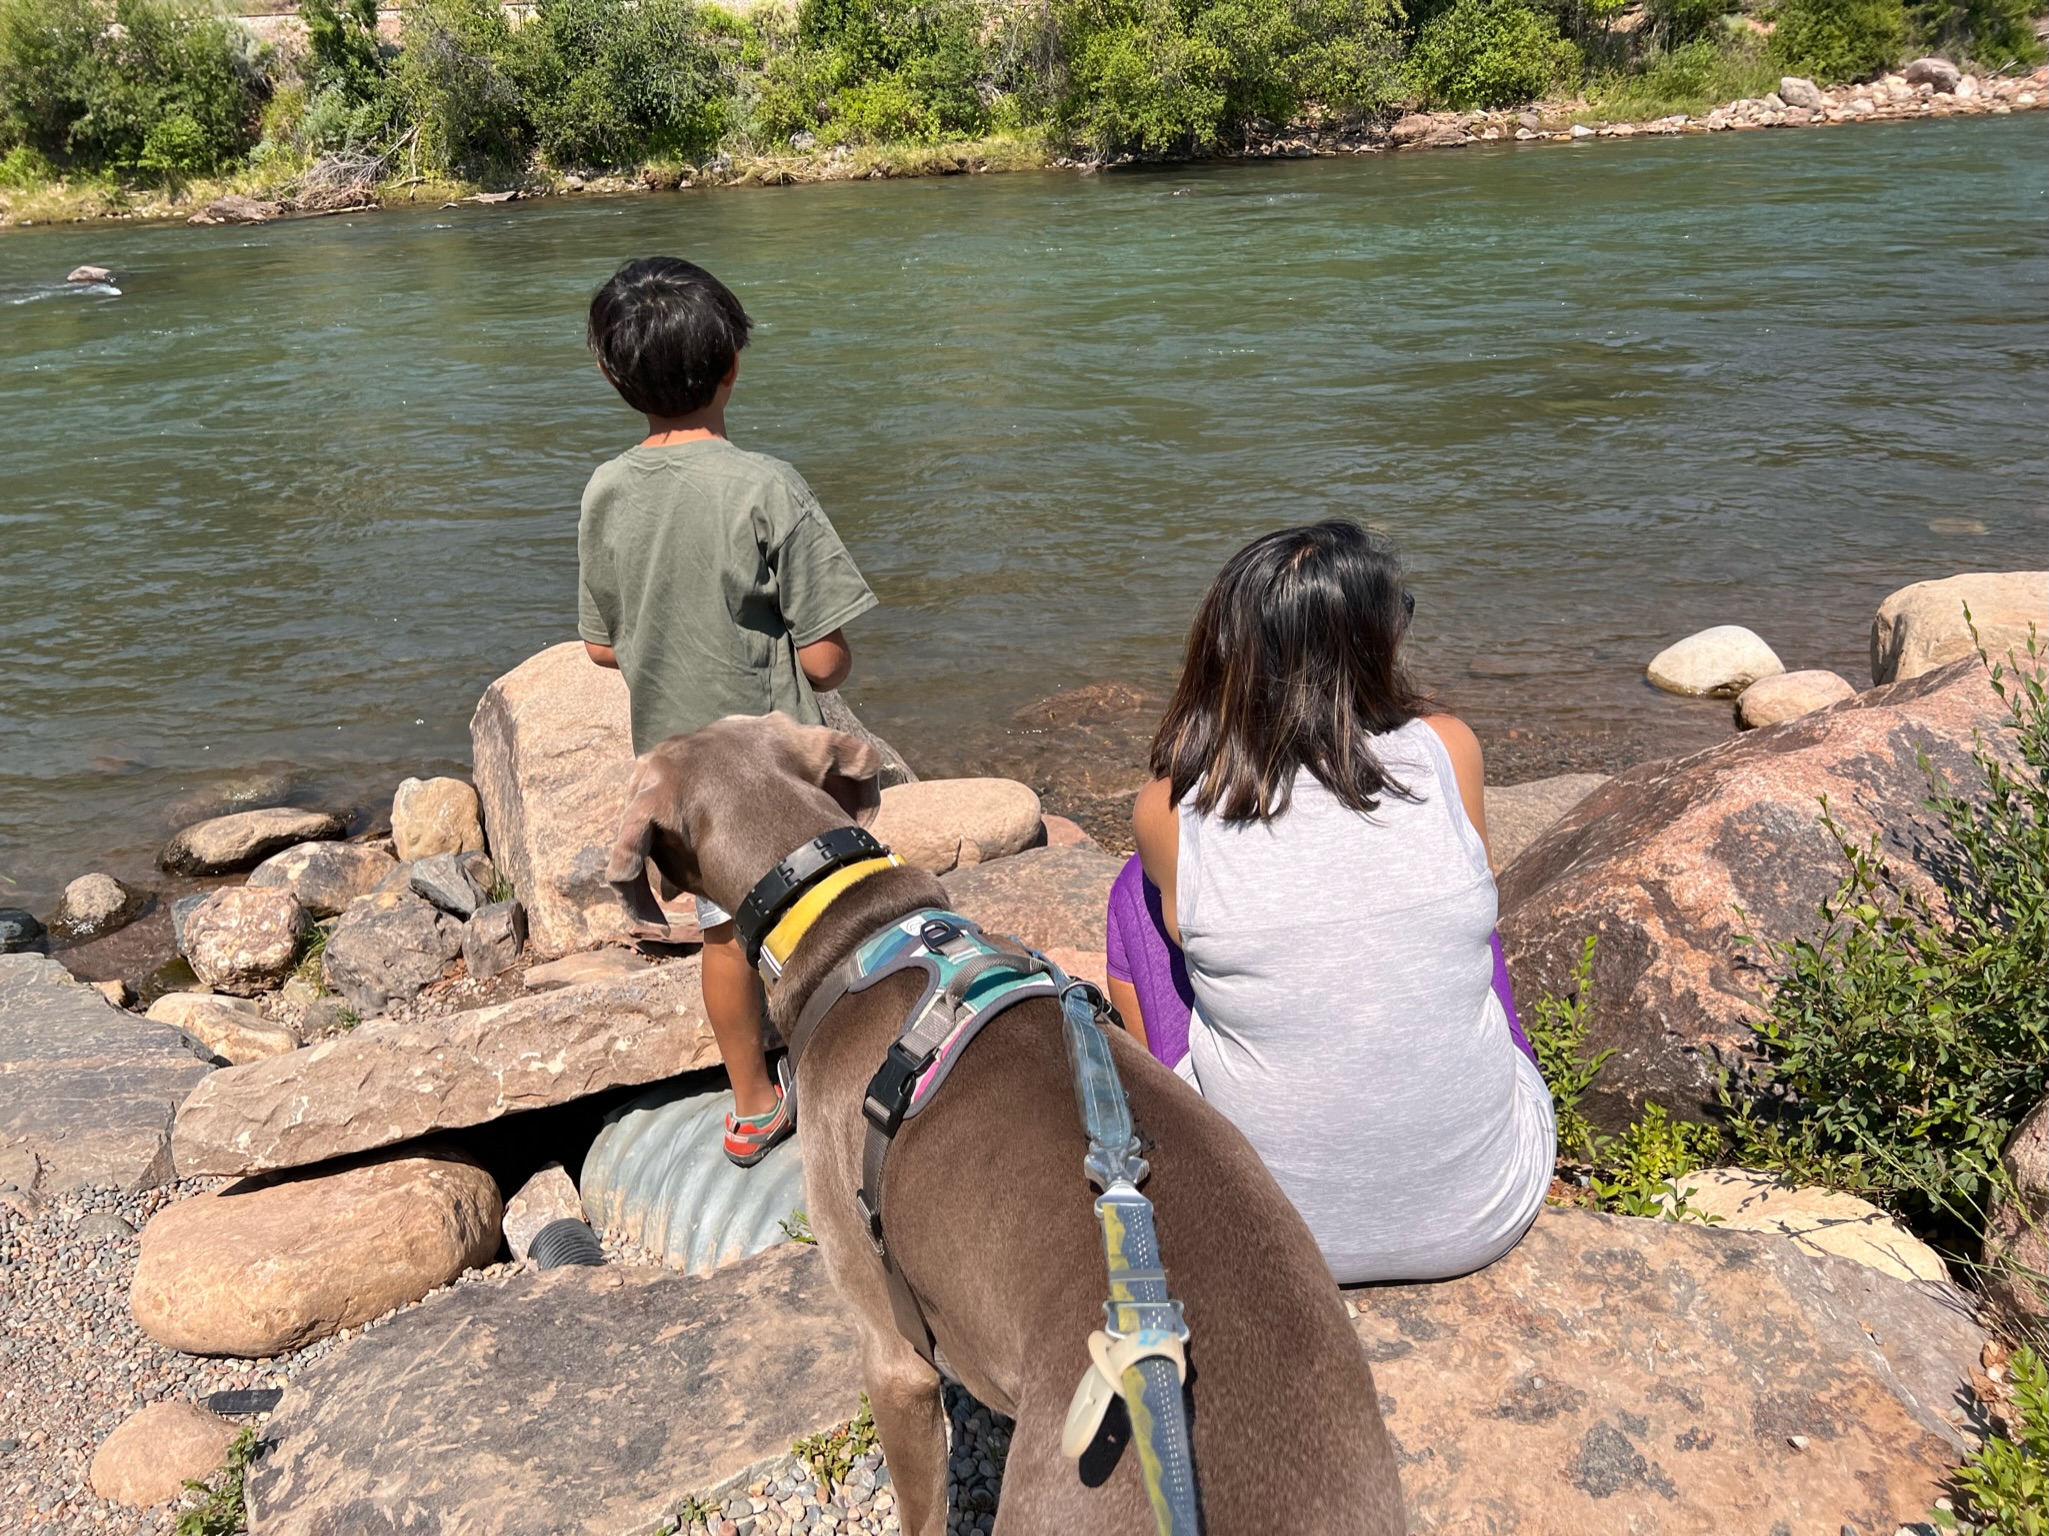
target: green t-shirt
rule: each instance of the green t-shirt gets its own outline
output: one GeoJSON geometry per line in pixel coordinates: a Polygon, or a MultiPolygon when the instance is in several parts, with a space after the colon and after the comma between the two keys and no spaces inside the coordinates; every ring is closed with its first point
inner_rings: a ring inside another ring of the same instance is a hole
{"type": "Polygon", "coordinates": [[[597,468],[584,492],[579,530],[579,630],[584,640],[614,648],[629,691],[635,752],[725,716],[782,712],[806,724],[822,724],[821,712],[795,654],[874,606],[876,600],[808,486],[790,465],[715,438],[667,446],[638,446],[597,468]]]}

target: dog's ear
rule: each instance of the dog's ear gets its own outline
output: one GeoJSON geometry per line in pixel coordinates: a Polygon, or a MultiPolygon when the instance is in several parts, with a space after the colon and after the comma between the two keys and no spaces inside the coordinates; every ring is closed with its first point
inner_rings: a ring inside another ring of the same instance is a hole
{"type": "Polygon", "coordinates": [[[856,737],[824,727],[808,727],[802,731],[802,749],[811,780],[822,786],[861,827],[871,825],[879,811],[882,758],[876,748],[856,737]]]}
{"type": "Polygon", "coordinates": [[[659,830],[687,843],[687,833],[674,813],[675,799],[670,775],[651,757],[643,757],[636,765],[626,806],[605,870],[605,881],[618,890],[630,914],[639,922],[664,927],[670,920],[658,901],[657,881],[661,876],[652,857],[653,840],[659,830]]]}

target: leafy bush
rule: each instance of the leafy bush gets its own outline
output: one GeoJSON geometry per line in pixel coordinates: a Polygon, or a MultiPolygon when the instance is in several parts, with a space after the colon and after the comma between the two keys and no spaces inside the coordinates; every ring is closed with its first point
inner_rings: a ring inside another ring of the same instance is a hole
{"type": "Polygon", "coordinates": [[[1976,62],[1981,68],[1998,70],[2012,65],[2034,65],[2042,62],[2046,52],[2034,33],[2033,17],[2039,9],[2039,0],[1926,0],[1909,11],[1910,32],[1915,50],[1976,62]]]}
{"type": "Polygon", "coordinates": [[[1635,70],[1607,72],[1589,83],[1586,98],[1606,116],[1621,120],[1645,120],[1677,112],[1698,113],[1719,102],[1761,96],[1775,89],[1780,71],[1759,49],[1739,40],[1720,41],[1702,38],[1644,58],[1635,70]]]}
{"type": "Polygon", "coordinates": [[[1647,0],[1645,8],[1645,24],[1647,39],[1662,49],[1668,50],[1701,38],[1709,32],[1720,18],[1739,9],[1737,0],[1647,0]]]}
{"type": "MultiPolygon", "coordinates": [[[[1962,1513],[1970,1529],[1988,1536],[2049,1536],[2049,1368],[2033,1348],[2024,1345],[2013,1352],[2006,1363],[2011,1397],[2008,1435],[1988,1437],[1954,1474],[1953,1483],[1963,1497],[1962,1513]]],[[[1930,1517],[1939,1525],[1953,1529],[1960,1523],[1949,1511],[1934,1511],[1930,1517]]]]}
{"type": "Polygon", "coordinates": [[[521,75],[540,149],[555,165],[626,164],[648,157],[695,157],[712,148],[726,128],[730,86],[713,40],[690,0],[543,0],[520,35],[521,75]]]}
{"type": "MultiPolygon", "coordinates": [[[[308,46],[300,70],[311,93],[297,129],[300,138],[313,149],[340,149],[386,143],[404,131],[398,122],[402,106],[393,79],[394,52],[377,33],[376,0],[304,0],[301,12],[308,29],[308,46]]],[[[274,131],[265,135],[272,140],[282,136],[274,131]]]]}
{"type": "Polygon", "coordinates": [[[798,12],[796,46],[779,71],[790,98],[777,117],[778,128],[818,127],[842,142],[897,140],[925,142],[986,132],[989,114],[982,90],[989,63],[981,41],[982,13],[973,0],[803,0],[798,12]]]}
{"type": "Polygon", "coordinates": [[[1906,23],[1902,0],[1780,0],[1770,49],[1785,70],[1827,81],[1845,81],[1869,78],[1898,64],[1906,39],[1906,23]]]}
{"type": "Polygon", "coordinates": [[[1768,1016],[1757,1028],[1768,1065],[1760,1087],[1784,1096],[1775,1106],[1753,1095],[1736,1108],[1735,1130],[1758,1153],[1864,1195],[1914,1219],[1979,1228],[1988,1199],[2007,1179],[1997,1159],[2018,1121],[2049,1091],[2049,709],[2040,650],[2030,641],[2031,668],[1992,667],[1992,682],[2006,706],[2017,770],[1982,743],[1974,753],[1979,795],[1967,798],[1927,764],[1932,806],[1954,842],[1957,862],[1941,909],[1892,870],[1875,842],[1860,848],[1823,812],[1849,870],[1841,890],[1824,904],[1819,936],[1761,946],[1778,973],[1768,1016]]]}
{"type": "Polygon", "coordinates": [[[248,31],[226,18],[164,0],[116,0],[110,9],[90,0],[0,0],[0,148],[24,147],[58,168],[131,171],[169,180],[223,169],[251,147],[269,85],[261,52],[248,31]]]}
{"type": "Polygon", "coordinates": [[[531,141],[531,122],[517,81],[514,36],[496,0],[415,0],[404,12],[396,81],[404,108],[418,128],[422,155],[434,168],[460,176],[494,180],[515,174],[524,168],[531,141]]]}
{"type": "Polygon", "coordinates": [[[1418,87],[1433,104],[1458,109],[1502,107],[1527,102],[1541,95],[1554,81],[1577,73],[1579,51],[1559,34],[1555,19],[1516,0],[1455,0],[1451,6],[1430,19],[1418,33],[1409,61],[1418,87]]]}

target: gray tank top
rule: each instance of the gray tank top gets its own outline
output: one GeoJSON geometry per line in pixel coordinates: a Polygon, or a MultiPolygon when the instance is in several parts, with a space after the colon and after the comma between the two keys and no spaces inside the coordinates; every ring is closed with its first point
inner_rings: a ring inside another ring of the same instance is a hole
{"type": "Polygon", "coordinates": [[[1370,817],[1345,808],[1310,773],[1297,774],[1289,810],[1271,823],[1226,824],[1183,805],[1179,816],[1178,917],[1196,1002],[1184,1075],[1246,1135],[1309,1225],[1339,1283],[1445,1278],[1480,1268],[1512,1248],[1540,1210],[1556,1158],[1552,1103],[1539,1073],[1515,1045],[1491,979],[1497,894],[1482,841],[1464,813],[1451,761],[1436,733],[1420,719],[1374,739],[1381,763],[1415,799],[1385,795],[1370,817]]]}

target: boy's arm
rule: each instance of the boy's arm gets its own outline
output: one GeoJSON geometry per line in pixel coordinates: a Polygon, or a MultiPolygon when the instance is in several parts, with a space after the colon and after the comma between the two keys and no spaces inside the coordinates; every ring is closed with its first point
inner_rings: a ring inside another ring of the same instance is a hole
{"type": "MultiPolygon", "coordinates": [[[[851,648],[841,629],[836,629],[812,643],[797,648],[796,655],[803,672],[815,691],[824,692],[840,687],[850,674],[852,661],[851,648]]],[[[616,662],[600,661],[601,665],[616,665],[616,662]]]]}
{"type": "Polygon", "coordinates": [[[615,670],[619,670],[619,663],[613,648],[608,645],[602,645],[585,640],[585,648],[590,660],[598,666],[615,670]]]}

